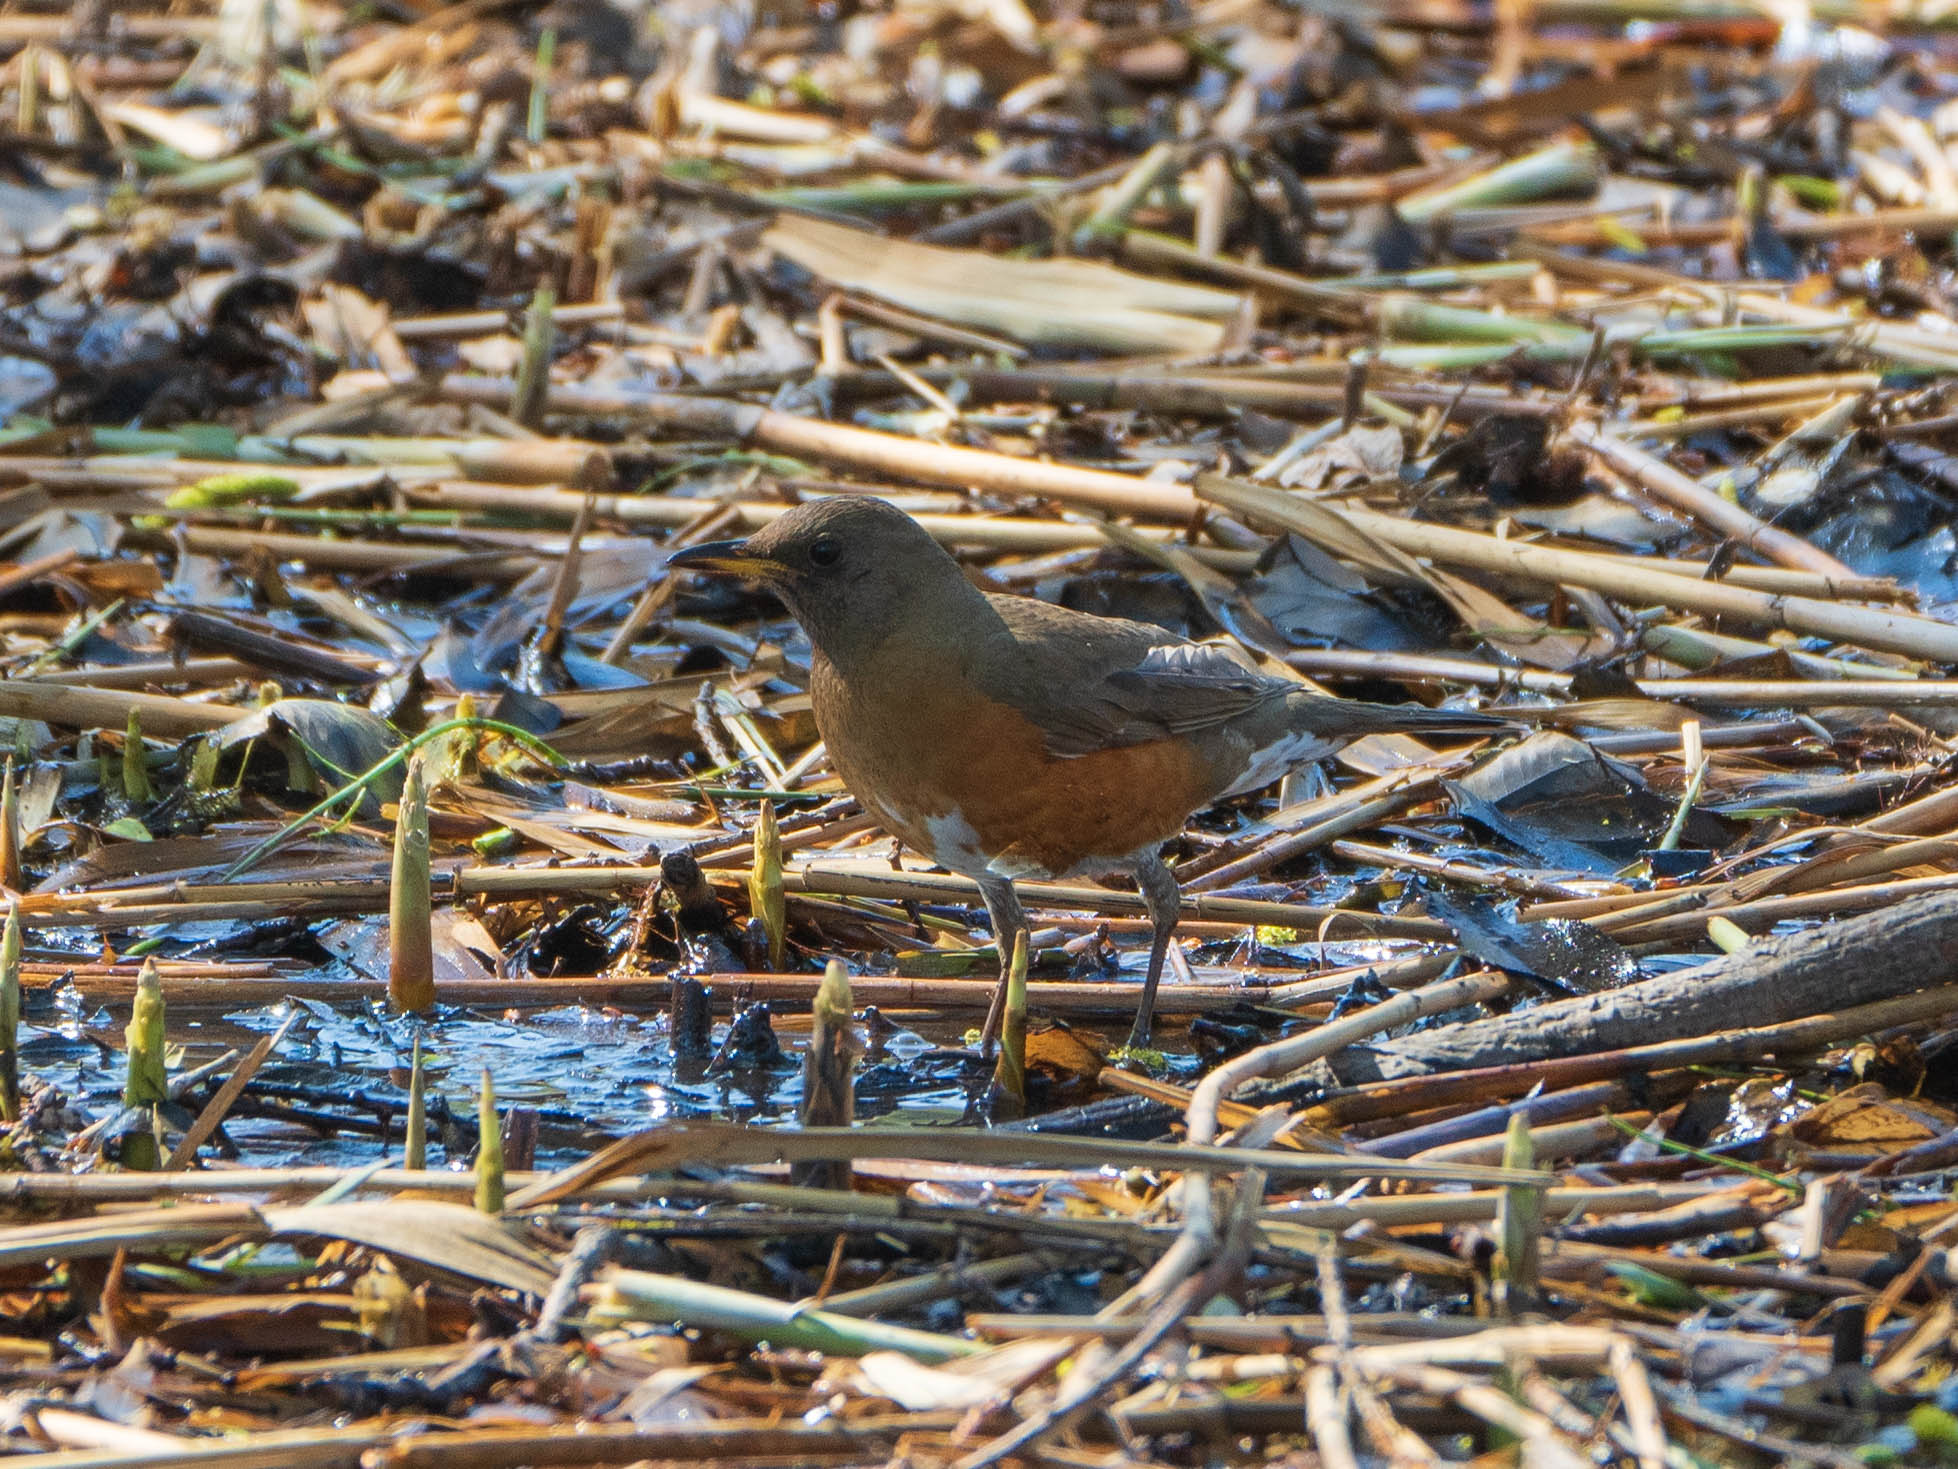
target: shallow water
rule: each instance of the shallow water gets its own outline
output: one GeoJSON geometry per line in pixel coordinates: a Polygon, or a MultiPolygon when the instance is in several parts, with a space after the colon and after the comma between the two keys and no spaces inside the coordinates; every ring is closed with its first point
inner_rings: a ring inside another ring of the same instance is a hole
{"type": "MultiPolygon", "coordinates": [[[[249,1047],[300,1011],[293,1028],[234,1109],[223,1133],[241,1160],[255,1166],[368,1164],[400,1153],[402,1117],[415,1040],[422,1040],[429,1110],[430,1166],[463,1166],[474,1153],[477,1087],[486,1068],[493,1077],[498,1108],[527,1107],[538,1114],[537,1162],[545,1167],[583,1156],[608,1139],[672,1119],[698,1117],[767,1122],[792,1120],[800,1100],[806,1017],[786,1017],[776,1026],[785,1061],[777,1067],[726,1069],[710,1075],[708,1060],[673,1057],[663,1019],[580,1005],[518,1015],[455,1007],[425,1019],[293,999],[278,1005],[210,1016],[173,1015],[169,1027],[172,1076],[249,1047]]],[[[950,1032],[935,1040],[901,1028],[859,1061],[855,1088],[860,1119],[899,1112],[908,1122],[952,1122],[967,1111],[965,1069],[950,1032]]],[[[95,1117],[115,1111],[123,1085],[122,1015],[72,1012],[28,1025],[22,1061],[95,1117]]],[[[175,1133],[200,1102],[193,1101],[171,1129],[175,1133]]],[[[725,1018],[714,1027],[717,1044],[729,1027],[725,1018]]]]}

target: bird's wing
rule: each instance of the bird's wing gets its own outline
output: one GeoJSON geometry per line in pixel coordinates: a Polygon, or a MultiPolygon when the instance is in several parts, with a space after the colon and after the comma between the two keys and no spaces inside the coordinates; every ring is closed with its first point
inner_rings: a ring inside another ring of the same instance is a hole
{"type": "Polygon", "coordinates": [[[1192,643],[1151,625],[1083,614],[1025,598],[994,598],[1015,639],[1014,658],[996,682],[997,694],[1042,728],[1049,751],[1059,757],[1075,757],[1199,731],[1230,721],[1250,709],[1293,690],[1296,685],[1261,674],[1240,655],[1221,645],[1192,643]]]}

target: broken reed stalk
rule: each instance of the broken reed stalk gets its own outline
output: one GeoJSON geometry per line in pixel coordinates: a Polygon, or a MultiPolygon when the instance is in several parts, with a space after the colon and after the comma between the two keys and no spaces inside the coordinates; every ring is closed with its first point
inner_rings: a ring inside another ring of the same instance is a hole
{"type": "Polygon", "coordinates": [[[994,1077],[994,1115],[996,1120],[1017,1120],[1026,1114],[1027,1104],[1026,1087],[1028,933],[1022,929],[1017,931],[1006,984],[999,1050],[994,1077]]]}
{"type": "Polygon", "coordinates": [[[1398,1116],[1429,1108],[1455,1107],[1526,1094],[1539,1087],[1568,1087],[1615,1077],[1651,1074],[1678,1068],[1744,1065],[1768,1056],[1797,1056],[1853,1036],[1940,1019],[1958,1009],[1958,989],[1944,988],[1774,1025],[1750,1027],[1709,1036],[1535,1062],[1507,1063],[1364,1084],[1338,1093],[1305,1113],[1312,1125],[1331,1127],[1398,1116]]]}
{"type": "Polygon", "coordinates": [[[403,1168],[413,1172],[426,1169],[427,1135],[426,1078],[422,1037],[417,1033],[413,1043],[404,1133],[403,1168]]]}
{"type": "MultiPolygon", "coordinates": [[[[438,1000],[449,1005],[506,1008],[547,1008],[561,1005],[602,1004],[659,1008],[670,1004],[675,981],[668,977],[553,976],[503,980],[445,981],[438,988],[438,1000]]],[[[983,1015],[997,987],[957,978],[908,979],[877,976],[852,980],[854,1000],[883,1011],[983,1015]]],[[[1297,985],[1251,981],[1161,985],[1158,1010],[1164,1015],[1214,1015],[1248,1003],[1284,1003],[1289,1007],[1334,1000],[1355,976],[1348,974],[1331,987],[1312,980],[1313,996],[1304,1002],[1290,998],[1297,985]]],[[[208,1010],[280,1004],[296,991],[293,976],[166,975],[161,983],[169,1003],[208,1010]]],[[[1134,993],[1102,981],[1029,981],[1029,1006],[1049,1015],[1079,1019],[1133,1016],[1134,993]]],[[[727,1008],[763,999],[779,1009],[811,1005],[822,976],[809,974],[717,974],[712,1002],[727,1008]]],[[[46,978],[70,976],[90,1003],[121,1006],[133,998],[135,977],[129,971],[81,973],[49,966],[46,978]]],[[[303,988],[308,997],[329,1004],[362,1005],[387,999],[384,980],[307,980],[303,988]]],[[[1396,964],[1372,965],[1390,985],[1401,977],[1396,964]]],[[[1442,968],[1446,956],[1436,956],[1433,967],[1442,968]]],[[[698,1013],[706,1020],[713,1013],[704,1006],[698,1013]]]]}
{"type": "Polygon", "coordinates": [[[1747,924],[1764,932],[1779,923],[1802,918],[1826,918],[1946,892],[1958,886],[1958,874],[1939,873],[1933,876],[1857,884],[1731,903],[1714,909],[1721,892],[1693,889],[1653,900],[1649,907],[1617,910],[1588,921],[1623,943],[1674,941],[1695,937],[1714,912],[1730,925],[1747,924]]]}
{"type": "Polygon", "coordinates": [[[1226,860],[1200,871],[1183,885],[1186,893],[1212,891],[1268,871],[1273,866],[1437,796],[1442,788],[1445,771],[1431,768],[1418,768],[1377,778],[1353,792],[1344,792],[1328,800],[1328,809],[1321,817],[1278,832],[1240,856],[1231,856],[1228,848],[1219,850],[1226,860]]]}
{"type": "MultiPolygon", "coordinates": [[[[1394,1080],[1431,1072],[1618,1050],[1666,1039],[1703,1036],[1888,1000],[1935,984],[1950,972],[1950,955],[1958,952],[1958,894],[1947,890],[1909,896],[1882,910],[1780,938],[1755,940],[1745,951],[1593,996],[1547,1003],[1524,1014],[1465,1022],[1442,1031],[1398,1038],[1340,1057],[1336,1069],[1344,1081],[1394,1080]]],[[[1697,931],[1705,916],[1687,915],[1697,931]]]]}
{"type": "Polygon", "coordinates": [[[433,950],[429,820],[422,756],[418,754],[409,761],[398,806],[389,893],[389,960],[388,989],[390,1004],[403,1013],[421,1013],[432,1009],[436,1002],[433,950]]]}
{"type": "Polygon", "coordinates": [[[773,970],[780,971],[785,961],[787,922],[782,840],[773,802],[764,799],[759,805],[753,836],[754,855],[748,878],[751,915],[762,927],[766,940],[768,963],[773,970]]]}
{"type": "Polygon", "coordinates": [[[120,1163],[127,1169],[154,1172],[163,1160],[156,1133],[157,1109],[168,1100],[167,1045],[165,1034],[165,1004],[155,962],[149,959],[139,974],[131,1018],[125,1030],[126,1072],[122,1100],[123,1107],[141,1112],[146,1126],[128,1133],[121,1142],[120,1163]]]}
{"type": "Polygon", "coordinates": [[[1853,577],[1853,569],[1800,537],[1763,522],[1734,502],[1723,498],[1655,456],[1593,424],[1579,423],[1567,430],[1568,436],[1604,463],[1674,509],[1681,511],[1727,538],[1734,539],[1781,565],[1834,577],[1853,577]]]}
{"type": "MultiPolygon", "coordinates": [[[[1188,490],[1115,473],[1018,458],[980,450],[942,446],[872,430],[810,419],[730,399],[632,392],[553,384],[547,407],[554,412],[637,415],[651,424],[684,434],[730,439],[798,457],[849,464],[878,473],[964,491],[982,487],[994,492],[1052,498],[1111,512],[1182,524],[1197,508],[1188,490]]],[[[513,384],[506,378],[453,374],[440,382],[437,393],[447,400],[503,408],[510,402],[513,384]]]]}
{"type": "Polygon", "coordinates": [[[18,792],[14,757],[9,755],[0,774],[0,888],[9,893],[19,893],[24,885],[21,861],[21,839],[18,792]]]}
{"type": "MultiPolygon", "coordinates": [[[[1529,1184],[1514,1184],[1503,1188],[1496,1221],[1497,1253],[1493,1268],[1493,1302],[1498,1314],[1512,1319],[1533,1309],[1539,1295],[1539,1251],[1544,1221],[1544,1188],[1529,1184]]],[[[1535,1170],[1537,1159],[1527,1115],[1520,1110],[1511,1116],[1501,1154],[1502,1166],[1519,1171],[1535,1170]]]]}
{"type": "Polygon", "coordinates": [[[121,765],[123,792],[128,801],[135,805],[146,806],[154,800],[154,792],[148,777],[146,755],[139,710],[131,705],[127,715],[121,765]]]}
{"type": "Polygon", "coordinates": [[[1066,1262],[1066,1255],[1053,1250],[1019,1253],[976,1262],[960,1261],[912,1276],[896,1278],[852,1291],[834,1293],[823,1298],[823,1309],[834,1314],[865,1317],[932,1304],[940,1300],[985,1293],[1008,1282],[1053,1270],[1066,1262]]]}
{"type": "Polygon", "coordinates": [[[1596,149],[1588,143],[1556,142],[1537,150],[1495,164],[1467,177],[1418,190],[1397,200],[1396,212],[1410,224],[1424,224],[1465,210],[1495,208],[1594,190],[1601,180],[1602,166],[1596,149]]]}
{"type": "Polygon", "coordinates": [[[488,1215],[500,1215],[505,1209],[506,1189],[501,1122],[498,1115],[492,1077],[486,1066],[482,1072],[478,1100],[479,1142],[475,1165],[474,1203],[477,1210],[488,1215]]]}
{"type": "MultiPolygon", "coordinates": [[[[855,1053],[851,1032],[853,1020],[850,979],[841,961],[830,960],[812,1007],[812,1024],[803,1066],[803,1095],[797,1113],[802,1126],[848,1127],[854,1120],[853,1070],[855,1053]]],[[[790,1181],[799,1187],[847,1190],[851,1187],[852,1168],[848,1159],[808,1160],[791,1166],[790,1181]]]]}
{"type": "Polygon", "coordinates": [[[1188,157],[1188,148],[1166,141],[1153,144],[1132,164],[1121,178],[1103,190],[1092,211],[1075,233],[1074,243],[1077,250],[1089,248],[1099,239],[1119,234],[1128,219],[1168,173],[1181,167],[1188,157]]]}
{"type": "Polygon", "coordinates": [[[844,1357],[858,1357],[876,1351],[896,1351],[917,1362],[936,1363],[975,1355],[984,1349],[979,1343],[956,1337],[845,1316],[718,1285],[651,1272],[617,1269],[602,1277],[600,1293],[587,1310],[588,1320],[609,1326],[631,1321],[656,1322],[727,1333],[744,1340],[844,1357]]]}
{"type": "Polygon", "coordinates": [[[132,690],[115,690],[13,677],[0,684],[0,716],[38,720],[68,728],[114,729],[125,726],[132,710],[140,712],[144,728],[160,738],[179,739],[214,730],[253,715],[255,711],[246,707],[205,704],[175,697],[132,690]]]}
{"type": "MultiPolygon", "coordinates": [[[[1652,1112],[1632,1109],[1606,1116],[1537,1125],[1532,1121],[1531,1142],[1540,1166],[1549,1159],[1565,1160],[1578,1157],[1623,1140],[1626,1128],[1637,1129],[1650,1123],[1652,1112]]],[[[1469,1137],[1410,1154],[1421,1161],[1445,1162],[1452,1161],[1500,1163],[1505,1143],[1502,1136],[1469,1137]]],[[[1517,1114],[1529,1120],[1527,1110],[1517,1114]]]]}
{"type": "MultiPolygon", "coordinates": [[[[1197,515],[1199,498],[1187,489],[1111,472],[928,443],[865,429],[812,420],[731,400],[567,388],[552,392],[552,407],[574,412],[636,412],[682,432],[728,436],[790,455],[844,463],[924,484],[1048,498],[1101,511],[1181,524],[1197,515]]],[[[1926,618],[1839,605],[1808,597],[1770,597],[1725,584],[1652,573],[1633,565],[1621,570],[1603,558],[1533,546],[1351,509],[1346,518],[1378,540],[1412,554],[1549,583],[1588,587],[1639,605],[1660,605],[1823,637],[1936,662],[1958,662],[1958,629],[1926,618]]],[[[1203,497],[1287,530],[1305,530],[1301,509],[1282,491],[1216,476],[1199,480],[1203,497]]],[[[454,376],[443,380],[442,395],[464,402],[506,403],[511,389],[506,379],[454,376]]]]}
{"type": "MultiPolygon", "coordinates": [[[[520,1212],[544,1207],[610,1179],[697,1166],[720,1168],[821,1158],[903,1159],[1017,1167],[1156,1168],[1181,1171],[1234,1173],[1254,1166],[1279,1179],[1417,1179],[1427,1184],[1457,1183],[1496,1188],[1518,1180],[1500,1168],[1310,1153],[1267,1147],[1138,1142],[1104,1136],[1084,1137],[1039,1133],[926,1128],[769,1128],[690,1120],[666,1123],[619,1140],[515,1195],[510,1206],[520,1212]]],[[[1383,1029],[1429,1012],[1395,1006],[1383,1029]]]]}
{"type": "Polygon", "coordinates": [[[555,338],[553,314],[557,301],[554,287],[539,285],[526,311],[522,355],[510,400],[509,413],[515,421],[528,427],[535,427],[544,411],[555,338]]]}
{"type": "Polygon", "coordinates": [[[0,1121],[11,1124],[20,1120],[19,1026],[21,1015],[20,965],[22,943],[18,904],[9,901],[4,929],[0,931],[0,1121]]]}
{"type": "MultiPolygon", "coordinates": [[[[1343,1049],[1367,1037],[1429,1015],[1498,998],[1509,990],[1510,980],[1503,975],[1476,974],[1403,992],[1358,1014],[1331,1021],[1308,1032],[1256,1048],[1218,1065],[1193,1090],[1185,1113],[1186,1149],[1212,1146],[1219,1133],[1218,1109],[1240,1085],[1254,1079],[1290,1072],[1343,1049]]],[[[1158,1301],[1209,1259],[1218,1242],[1208,1183],[1185,1187],[1182,1197],[1183,1228],[1176,1242],[1118,1305],[1158,1301]]]]}
{"type": "MultiPolygon", "coordinates": [[[[926,508],[912,508],[912,517],[938,541],[952,547],[1033,554],[1099,546],[1105,540],[1095,522],[951,512],[949,501],[917,492],[926,508]]],[[[629,526],[681,528],[714,514],[726,514],[731,530],[754,531],[794,507],[786,504],[753,500],[722,502],[676,496],[597,495],[592,505],[595,517],[629,526]]],[[[412,502],[485,512],[499,518],[569,525],[581,511],[586,493],[450,481],[406,490],[412,502]]],[[[1720,581],[1771,593],[1895,601],[1900,591],[1894,579],[1868,576],[1832,578],[1784,567],[1741,564],[1724,569],[1720,581]]],[[[278,550],[282,557],[325,566],[364,562],[368,549],[380,564],[424,565],[454,559],[443,546],[291,536],[278,550]]],[[[1130,528],[1134,535],[1171,544],[1212,568],[1246,573],[1255,567],[1260,553],[1205,544],[1185,545],[1179,532],[1147,526],[1130,528]]],[[[1625,568],[1697,578],[1710,574],[1707,562],[1586,552],[1625,568]]],[[[889,495],[911,504],[906,492],[877,485],[862,488],[889,495]]],[[[201,537],[204,529],[194,527],[187,534],[201,537]]],[[[242,538],[230,549],[247,549],[242,538]]]]}
{"type": "MultiPolygon", "coordinates": [[[[1759,708],[1846,705],[1909,706],[1958,704],[1958,681],[1913,677],[1908,670],[1793,651],[1767,643],[1675,629],[1649,629],[1640,641],[1646,650],[1676,663],[1703,660],[1708,664],[1730,657],[1786,657],[1795,670],[1813,677],[1781,679],[1721,679],[1690,676],[1635,680],[1631,692],[1656,700],[1759,708]]],[[[1368,652],[1344,649],[1297,649],[1284,654],[1288,665],[1314,678],[1377,678],[1411,682],[1435,681],[1570,697],[1571,679],[1568,674],[1498,666],[1451,655],[1368,652]]],[[[1762,726],[1727,726],[1727,737],[1762,726]]]]}
{"type": "MultiPolygon", "coordinates": [[[[302,904],[307,911],[378,912],[387,908],[387,884],[376,879],[335,883],[155,884],[103,893],[31,894],[23,902],[24,919],[32,926],[92,926],[111,920],[123,928],[184,919],[192,906],[205,918],[242,918],[277,914],[281,905],[302,904]]],[[[1451,941],[1452,930],[1429,919],[1204,893],[1191,896],[1184,911],[1195,921],[1327,930],[1331,936],[1451,941]]],[[[783,872],[783,887],[789,895],[856,897],[897,902],[953,903],[968,907],[980,900],[976,883],[957,874],[811,865],[783,872]]],[[[499,897],[637,892],[661,880],[662,868],[641,866],[575,868],[474,866],[457,869],[448,878],[453,897],[499,897]]],[[[1027,882],[1015,885],[1027,905],[1129,917],[1146,917],[1146,907],[1138,894],[1077,884],[1027,882]]]]}
{"type": "Polygon", "coordinates": [[[1832,602],[1805,596],[1774,596],[1735,586],[1624,565],[1612,559],[1505,540],[1497,537],[1408,521],[1348,506],[1335,507],[1320,501],[1307,508],[1281,490],[1219,476],[1202,476],[1198,486],[1204,497],[1256,520],[1299,533],[1324,546],[1326,515],[1341,516],[1354,531],[1405,553],[1447,564],[1520,577],[1534,583],[1586,587],[1640,607],[1654,605],[1736,620],[1746,625],[1789,630],[1936,663],[1958,662],[1958,628],[1930,618],[1832,602]]]}
{"type": "MultiPolygon", "coordinates": [[[[367,1166],[304,1165],[214,1170],[193,1174],[0,1174],[0,1201],[12,1208],[95,1208],[106,1204],[159,1203],[246,1194],[298,1199],[330,1190],[372,1195],[423,1193],[460,1199],[473,1194],[474,1177],[446,1170],[375,1169],[367,1166]]],[[[802,1189],[786,1184],[722,1178],[707,1180],[683,1176],[617,1178],[579,1191],[574,1197],[589,1201],[631,1202],[654,1198],[785,1206],[829,1214],[881,1219],[927,1218],[934,1207],[883,1195],[802,1189]]],[[[1391,1226],[1493,1221],[1502,1190],[1484,1187],[1445,1193],[1372,1194],[1317,1205],[1285,1205],[1280,1226],[1299,1223],[1312,1228],[1342,1228],[1363,1219],[1391,1226]]],[[[1546,1213],[1560,1217],[1639,1214],[1741,1193],[1758,1185],[1709,1181],[1592,1186],[1551,1186],[1545,1200],[1546,1213]]],[[[553,1175],[508,1170],[505,1185],[528,1187],[553,1175]]],[[[1244,1329],[1244,1318],[1228,1318],[1244,1329]]],[[[1780,1193],[1772,1184],[1757,1187],[1780,1193]]]]}
{"type": "Polygon", "coordinates": [[[189,1168],[198,1151],[216,1132],[266,1060],[272,1055],[299,1021],[303,1012],[295,1006],[276,1031],[263,1035],[239,1062],[185,1132],[164,1164],[166,1171],[174,1172],[189,1168]]]}

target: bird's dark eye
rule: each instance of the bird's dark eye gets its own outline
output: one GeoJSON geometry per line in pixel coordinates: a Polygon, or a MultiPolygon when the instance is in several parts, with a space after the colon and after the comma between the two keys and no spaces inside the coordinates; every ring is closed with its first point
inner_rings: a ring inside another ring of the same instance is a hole
{"type": "Polygon", "coordinates": [[[842,553],[841,542],[835,537],[824,535],[817,538],[810,543],[808,550],[808,558],[813,567],[826,568],[836,564],[842,553]]]}

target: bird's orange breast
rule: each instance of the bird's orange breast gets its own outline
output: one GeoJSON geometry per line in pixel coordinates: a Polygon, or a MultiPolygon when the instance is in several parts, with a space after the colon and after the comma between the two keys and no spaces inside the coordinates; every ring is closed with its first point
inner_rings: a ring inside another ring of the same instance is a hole
{"type": "Polygon", "coordinates": [[[819,659],[811,689],[816,717],[839,775],[867,809],[909,846],[950,869],[971,874],[986,870],[1010,877],[1055,877],[1097,870],[1169,839],[1215,793],[1212,775],[1188,740],[1166,739],[1062,759],[1048,753],[1041,729],[1020,712],[959,681],[894,671],[871,691],[855,686],[819,659]]]}

